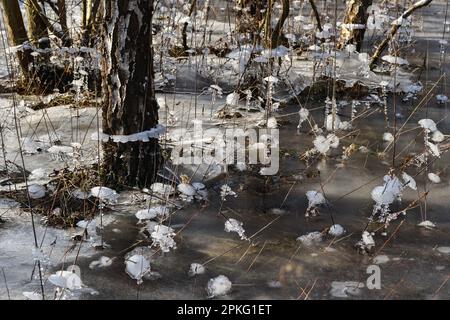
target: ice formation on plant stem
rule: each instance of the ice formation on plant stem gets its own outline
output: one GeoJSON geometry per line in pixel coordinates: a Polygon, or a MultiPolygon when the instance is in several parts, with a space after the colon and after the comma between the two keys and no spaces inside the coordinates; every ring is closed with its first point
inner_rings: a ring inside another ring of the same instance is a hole
{"type": "Polygon", "coordinates": [[[174,193],[175,192],[174,187],[173,187],[170,185],[157,182],[158,183],[153,183],[150,188],[150,190],[154,193],[163,197],[166,197],[174,193]]]}
{"type": "Polygon", "coordinates": [[[40,199],[46,196],[46,189],[44,186],[36,184],[33,184],[28,186],[28,193],[31,199],[40,199]]]}
{"type": "Polygon", "coordinates": [[[371,193],[371,197],[375,202],[373,209],[372,215],[370,219],[374,219],[377,214],[378,216],[378,221],[383,222],[387,222],[386,219],[390,212],[389,206],[396,200],[400,200],[402,192],[406,186],[406,184],[402,184],[398,178],[393,174],[389,175],[385,175],[383,179],[385,183],[381,186],[378,186],[373,189],[371,193]]]}

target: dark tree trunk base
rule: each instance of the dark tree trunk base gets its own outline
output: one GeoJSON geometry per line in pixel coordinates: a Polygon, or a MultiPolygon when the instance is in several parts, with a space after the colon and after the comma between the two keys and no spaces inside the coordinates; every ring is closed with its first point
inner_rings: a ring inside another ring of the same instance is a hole
{"type": "Polygon", "coordinates": [[[122,189],[126,186],[134,187],[135,186],[142,188],[149,187],[156,178],[158,171],[162,166],[163,160],[160,147],[157,139],[152,139],[148,142],[136,142],[122,143],[108,142],[103,144],[104,157],[101,175],[105,184],[118,190],[122,189]]]}

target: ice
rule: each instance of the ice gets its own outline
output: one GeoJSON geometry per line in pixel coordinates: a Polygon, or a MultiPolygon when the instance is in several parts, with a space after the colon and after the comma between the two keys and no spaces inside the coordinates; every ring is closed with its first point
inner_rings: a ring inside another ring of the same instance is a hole
{"type": "Polygon", "coordinates": [[[156,218],[159,217],[163,219],[167,217],[170,213],[170,209],[168,207],[164,206],[158,206],[150,208],[141,210],[140,210],[135,214],[136,218],[138,218],[140,223],[143,220],[151,220],[156,218]]]}
{"type": "Polygon", "coordinates": [[[441,178],[436,174],[431,172],[429,173],[428,174],[428,179],[434,183],[438,184],[439,183],[441,182],[441,178]]]}
{"type": "Polygon", "coordinates": [[[20,204],[14,200],[6,198],[0,198],[0,210],[3,209],[7,209],[16,208],[20,207],[20,204]]]}
{"type": "Polygon", "coordinates": [[[402,172],[402,179],[404,182],[405,186],[407,186],[413,190],[417,190],[417,185],[415,180],[409,175],[405,172],[402,172]]]}
{"type": "Polygon", "coordinates": [[[439,158],[441,154],[438,146],[437,145],[432,143],[428,141],[426,141],[426,146],[427,146],[429,151],[430,151],[432,155],[439,158]]]}
{"type": "Polygon", "coordinates": [[[226,102],[229,106],[233,107],[237,107],[238,106],[240,97],[238,93],[234,92],[230,94],[229,94],[226,99],[226,102]]]}
{"type": "Polygon", "coordinates": [[[192,263],[190,266],[189,272],[188,273],[189,277],[192,277],[196,275],[200,275],[205,273],[205,268],[202,264],[196,263],[192,263]]]}
{"type": "Polygon", "coordinates": [[[152,139],[157,139],[161,135],[165,133],[166,129],[163,125],[159,124],[156,127],[149,130],[133,134],[127,135],[107,135],[101,132],[98,134],[96,133],[92,134],[91,139],[94,140],[100,140],[104,142],[111,140],[117,143],[124,143],[141,141],[142,142],[148,142],[152,139]]]}
{"type": "Polygon", "coordinates": [[[231,289],[232,285],[231,281],[225,276],[224,275],[220,275],[215,278],[210,279],[208,282],[206,291],[207,289],[208,298],[211,298],[225,295],[229,293],[231,289]]]}
{"type": "Polygon", "coordinates": [[[371,234],[367,231],[363,231],[362,236],[362,238],[357,244],[362,250],[369,251],[375,246],[375,242],[371,234]]]}
{"type": "Polygon", "coordinates": [[[276,118],[274,117],[270,117],[267,121],[267,128],[272,129],[276,129],[278,125],[277,122],[276,118]]]}
{"type": "Polygon", "coordinates": [[[189,196],[193,196],[197,193],[195,188],[191,185],[186,183],[180,183],[177,187],[178,191],[184,195],[189,196]]]}
{"type": "Polygon", "coordinates": [[[448,101],[448,97],[446,95],[442,94],[438,94],[437,96],[436,94],[436,99],[439,105],[440,104],[444,104],[448,101]]]}
{"type": "Polygon", "coordinates": [[[365,287],[365,285],[364,284],[360,282],[350,281],[341,282],[337,281],[333,281],[331,284],[332,289],[331,287],[330,293],[333,297],[342,298],[347,298],[350,296],[348,295],[354,296],[358,295],[361,293],[361,289],[365,287]]]}
{"type": "Polygon", "coordinates": [[[271,83],[275,83],[279,82],[279,79],[278,78],[273,76],[270,76],[263,79],[266,82],[271,83]]]}
{"type": "Polygon", "coordinates": [[[435,122],[431,119],[422,119],[418,122],[420,126],[428,132],[433,132],[437,130],[437,127],[435,122]]]}
{"type": "Polygon", "coordinates": [[[113,262],[113,259],[105,256],[101,256],[98,260],[95,260],[90,263],[89,266],[90,269],[101,268],[103,268],[111,266],[113,262]]]}
{"type": "Polygon", "coordinates": [[[240,236],[241,240],[250,240],[246,237],[245,233],[245,229],[243,228],[243,224],[242,222],[232,218],[229,218],[225,223],[225,229],[223,229],[227,232],[235,232],[240,236]]]}
{"type": "Polygon", "coordinates": [[[390,258],[386,255],[378,255],[373,258],[373,263],[376,264],[384,264],[390,261],[390,258]]]}
{"type": "Polygon", "coordinates": [[[36,184],[33,184],[28,186],[28,193],[31,199],[40,199],[46,196],[46,189],[44,186],[36,184]]]}
{"type": "Polygon", "coordinates": [[[407,60],[396,56],[388,55],[386,55],[381,58],[381,59],[386,62],[393,64],[402,65],[408,65],[409,63],[407,60]]]}
{"type": "Polygon", "coordinates": [[[299,123],[297,127],[299,129],[300,129],[303,122],[307,121],[309,116],[309,110],[303,107],[299,110],[299,123]]]}
{"type": "Polygon", "coordinates": [[[337,114],[333,115],[334,114],[328,114],[326,118],[325,127],[327,131],[334,131],[340,128],[341,121],[339,116],[337,114]],[[334,123],[333,121],[334,119],[334,123]]]}
{"type": "Polygon", "coordinates": [[[81,289],[82,287],[82,283],[80,278],[76,273],[69,271],[57,271],[56,273],[49,276],[48,280],[54,285],[61,288],[65,288],[71,290],[81,289]]]}
{"type": "Polygon", "coordinates": [[[72,196],[78,199],[83,200],[87,199],[91,196],[90,192],[86,192],[81,190],[82,189],[76,188],[78,189],[75,189],[71,192],[72,196]]]}
{"type": "Polygon", "coordinates": [[[446,254],[449,254],[450,252],[450,247],[446,246],[441,246],[436,248],[438,252],[446,254]]]}
{"type": "Polygon", "coordinates": [[[117,202],[118,195],[115,190],[102,186],[96,186],[98,187],[93,187],[90,192],[94,197],[98,198],[103,201],[113,204],[117,202]]]}
{"type": "Polygon", "coordinates": [[[175,192],[174,188],[170,185],[157,182],[158,183],[153,183],[150,188],[150,190],[158,195],[163,196],[161,197],[166,197],[174,193],[175,192]]]}
{"type": "Polygon", "coordinates": [[[383,141],[390,142],[394,141],[394,137],[391,133],[387,132],[386,131],[383,135],[383,141]]]}
{"type": "Polygon", "coordinates": [[[65,155],[68,156],[72,156],[73,154],[73,147],[65,146],[53,146],[47,149],[47,151],[51,154],[53,154],[59,156],[65,155]]]}
{"type": "Polygon", "coordinates": [[[33,170],[28,178],[30,180],[40,180],[46,178],[47,176],[46,170],[42,168],[38,168],[38,169],[33,170]]]}
{"type": "Polygon", "coordinates": [[[420,227],[422,227],[426,229],[431,229],[436,228],[436,225],[432,222],[428,220],[426,220],[421,222],[417,225],[420,227]]]}
{"type": "Polygon", "coordinates": [[[330,149],[331,148],[337,148],[339,144],[339,139],[336,135],[332,134],[328,134],[325,138],[323,135],[319,135],[315,138],[313,142],[315,149],[319,152],[323,154],[326,154],[330,149]]]}
{"type": "Polygon", "coordinates": [[[206,187],[203,183],[199,182],[193,182],[192,185],[196,191],[204,190],[206,187]]]}
{"type": "Polygon", "coordinates": [[[221,196],[222,201],[226,201],[226,197],[228,196],[232,196],[237,197],[237,194],[233,191],[229,185],[225,184],[221,186],[220,196],[221,196]]]}
{"type": "Polygon", "coordinates": [[[392,203],[401,196],[401,193],[404,188],[397,177],[389,175],[384,175],[384,182],[383,186],[378,186],[373,189],[371,193],[372,198],[377,204],[382,205],[388,205],[392,203]]]}
{"type": "Polygon", "coordinates": [[[312,190],[306,192],[306,196],[309,202],[308,206],[311,207],[313,207],[321,205],[326,203],[326,200],[323,194],[322,193],[317,191],[312,190]]]}
{"type": "Polygon", "coordinates": [[[23,292],[22,294],[29,300],[43,300],[43,297],[41,293],[33,292],[23,292]]]}
{"type": "Polygon", "coordinates": [[[262,56],[267,57],[265,58],[283,57],[289,54],[289,49],[282,45],[279,46],[273,49],[267,49],[262,51],[262,56]]]}
{"type": "Polygon", "coordinates": [[[438,130],[437,130],[433,132],[431,136],[431,140],[436,143],[439,143],[445,140],[445,137],[443,133],[438,130]]]}

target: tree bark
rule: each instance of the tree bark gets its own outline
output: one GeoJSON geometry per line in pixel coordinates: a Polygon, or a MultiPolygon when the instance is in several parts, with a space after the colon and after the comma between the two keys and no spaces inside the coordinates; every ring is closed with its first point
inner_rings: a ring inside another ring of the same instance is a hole
{"type": "Polygon", "coordinates": [[[93,46],[92,39],[92,34],[95,33],[96,19],[100,10],[101,2],[100,0],[86,0],[85,5],[83,8],[83,19],[87,19],[83,23],[82,45],[87,46],[93,46]]]}
{"type": "Polygon", "coordinates": [[[361,50],[365,32],[365,28],[368,16],[366,12],[368,8],[372,3],[372,0],[348,0],[346,6],[344,21],[344,24],[351,25],[362,25],[365,27],[362,29],[348,28],[344,26],[342,27],[340,37],[338,44],[338,48],[340,49],[344,48],[347,44],[354,44],[358,52],[361,50]]]}
{"type": "MultiPolygon", "coordinates": [[[[156,127],[158,120],[158,105],[155,98],[152,41],[152,24],[153,0],[104,0],[104,20],[102,34],[102,47],[103,59],[102,66],[103,92],[105,99],[102,116],[103,120],[103,133],[110,136],[115,135],[129,135],[150,130],[156,127]]],[[[103,143],[104,156],[102,166],[102,174],[105,185],[117,187],[124,185],[145,187],[152,183],[161,162],[160,150],[157,139],[151,139],[147,142],[141,141],[121,143],[117,143],[111,140],[103,143]]]]}
{"type": "MultiPolygon", "coordinates": [[[[10,45],[15,46],[22,45],[23,43],[28,41],[28,38],[24,23],[19,4],[18,0],[2,0],[3,9],[7,32],[10,45]]],[[[32,60],[29,49],[24,51],[18,51],[17,55],[21,71],[24,76],[28,76],[29,72],[29,65],[32,60]]]]}
{"type": "Polygon", "coordinates": [[[397,20],[397,23],[393,23],[390,31],[385,39],[380,43],[372,57],[369,66],[372,70],[382,53],[388,45],[389,43],[394,37],[401,25],[401,21],[408,18],[414,11],[425,6],[429,5],[433,0],[420,0],[415,3],[399,17],[400,23],[397,20]]]}
{"type": "Polygon", "coordinates": [[[46,24],[44,22],[40,12],[41,8],[39,4],[36,0],[25,0],[25,4],[28,21],[28,30],[30,38],[33,44],[42,49],[49,48],[50,46],[50,42],[45,40],[49,40],[49,36],[46,24]]]}

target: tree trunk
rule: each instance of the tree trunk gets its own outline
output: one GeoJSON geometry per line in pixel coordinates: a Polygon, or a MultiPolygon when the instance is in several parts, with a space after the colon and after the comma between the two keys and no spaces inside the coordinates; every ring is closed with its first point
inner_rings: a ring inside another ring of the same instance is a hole
{"type": "Polygon", "coordinates": [[[28,30],[30,38],[33,44],[42,49],[48,48],[50,47],[49,36],[48,32],[47,27],[41,15],[41,8],[39,4],[36,0],[25,0],[25,4],[28,21],[28,30]]]}
{"type": "Polygon", "coordinates": [[[341,30],[340,38],[338,44],[338,48],[340,49],[344,48],[347,44],[354,44],[358,52],[361,50],[365,32],[365,28],[368,16],[366,12],[368,8],[372,3],[372,0],[347,0],[344,21],[344,25],[353,25],[353,27],[348,26],[348,27],[343,26],[341,30]],[[362,28],[355,28],[355,25],[360,25],[365,27],[362,28]]]}
{"type": "MultiPolygon", "coordinates": [[[[19,4],[18,0],[2,0],[4,15],[8,37],[11,46],[15,46],[22,45],[23,43],[28,41],[28,38],[24,23],[19,4]]],[[[32,60],[29,49],[24,51],[18,51],[17,55],[19,63],[22,73],[25,77],[28,76],[29,70],[29,65],[32,60]]]]}
{"type": "MultiPolygon", "coordinates": [[[[187,43],[187,28],[189,24],[188,22],[185,22],[183,26],[182,33],[182,42],[183,48],[186,52],[189,48],[189,47],[187,43]]],[[[196,6],[197,0],[192,0],[188,16],[191,17],[194,11],[196,6]]]]}
{"type": "Polygon", "coordinates": [[[116,188],[124,185],[145,187],[152,183],[161,162],[158,140],[153,138],[146,142],[141,140],[133,142],[117,143],[111,139],[113,135],[119,135],[126,136],[151,130],[157,126],[158,120],[158,106],[155,98],[152,41],[152,24],[153,0],[111,0],[104,2],[104,17],[102,46],[103,60],[102,70],[103,76],[103,93],[105,97],[105,103],[103,107],[103,133],[110,136],[109,140],[103,143],[104,157],[102,167],[102,174],[105,184],[116,188]]]}
{"type": "Polygon", "coordinates": [[[281,44],[287,44],[287,40],[284,36],[282,32],[282,27],[283,29],[284,24],[289,16],[290,10],[290,1],[288,0],[282,0],[282,10],[281,15],[272,33],[272,48],[276,48],[277,47],[281,44]]]}

